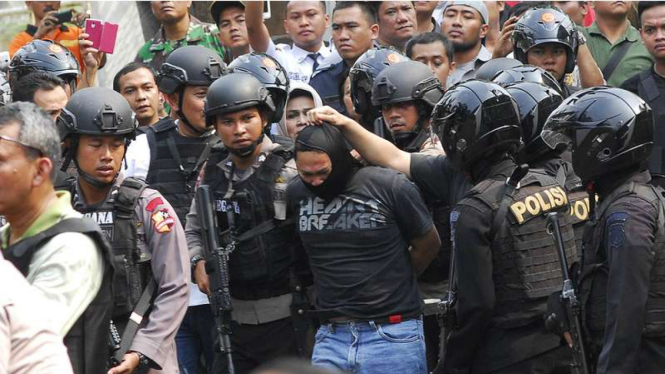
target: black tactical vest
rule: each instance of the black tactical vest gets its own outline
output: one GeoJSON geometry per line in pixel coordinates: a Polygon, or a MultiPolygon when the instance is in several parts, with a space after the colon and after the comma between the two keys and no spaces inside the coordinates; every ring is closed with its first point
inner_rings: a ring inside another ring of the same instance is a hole
{"type": "Polygon", "coordinates": [[[73,205],[75,209],[98,224],[111,244],[114,266],[116,270],[113,277],[114,299],[113,318],[125,318],[132,312],[152,276],[150,264],[151,256],[149,251],[139,245],[137,229],[140,223],[135,218],[135,208],[140,196],[147,185],[138,179],[125,178],[120,186],[113,187],[108,199],[100,206],[88,207],[81,203],[74,187],[72,191],[73,205]]]}
{"type": "Polygon", "coordinates": [[[653,76],[653,69],[643,71],[639,75],[638,92],[640,97],[644,99],[651,107],[654,120],[654,133],[653,146],[649,162],[649,170],[652,175],[657,176],[665,176],[665,105],[663,105],[663,97],[661,96],[653,76]]]}
{"type": "MultiPolygon", "coordinates": [[[[643,333],[644,337],[661,337],[665,335],[665,278],[665,201],[660,195],[661,189],[645,184],[630,181],[617,188],[596,207],[595,219],[589,222],[584,240],[583,255],[584,262],[579,286],[583,317],[585,326],[596,344],[602,344],[603,333],[605,328],[607,280],[609,268],[606,256],[606,248],[602,245],[605,232],[606,210],[619,198],[632,195],[645,201],[654,206],[655,211],[658,212],[657,230],[653,250],[655,254],[655,262],[651,273],[649,294],[647,300],[645,322],[643,333]]],[[[599,351],[600,346],[594,346],[595,350],[599,351]]]]}
{"type": "MultiPolygon", "coordinates": [[[[226,158],[227,152],[213,150],[205,169],[204,184],[210,185],[215,201],[219,228],[222,233],[222,245],[228,244],[231,238],[227,211],[233,210],[234,227],[232,236],[236,238],[264,222],[275,220],[275,185],[285,164],[293,157],[293,143],[286,145],[280,145],[270,153],[250,177],[241,182],[233,183],[233,192],[230,198],[226,198],[229,187],[229,181],[217,164],[226,158]]],[[[289,285],[289,274],[293,261],[292,252],[296,241],[294,224],[278,224],[274,229],[238,244],[229,259],[230,289],[233,297],[242,300],[256,300],[279,296],[290,292],[289,285]]],[[[288,180],[278,182],[286,184],[288,180]]]]}
{"type": "Polygon", "coordinates": [[[534,168],[543,168],[547,174],[555,178],[560,186],[564,187],[568,197],[570,205],[569,213],[571,218],[575,236],[576,259],[581,252],[582,241],[586,223],[590,218],[590,211],[589,196],[583,185],[581,180],[574,172],[570,163],[560,158],[556,158],[533,164],[534,168]]]}
{"type": "Polygon", "coordinates": [[[175,122],[171,119],[163,120],[148,130],[146,134],[151,154],[151,159],[146,182],[153,188],[159,191],[174,209],[184,228],[187,216],[194,196],[194,187],[200,168],[209,156],[211,146],[218,140],[217,136],[212,136],[191,138],[182,136],[177,130],[175,122]]]}
{"type": "MultiPolygon", "coordinates": [[[[492,243],[493,273],[496,301],[491,325],[498,328],[513,328],[530,324],[536,321],[541,321],[546,309],[547,298],[552,293],[561,290],[563,282],[558,256],[552,237],[546,232],[546,214],[555,211],[567,214],[569,201],[564,189],[558,185],[555,179],[538,170],[530,171],[522,180],[509,205],[506,219],[498,229],[492,243]]],[[[492,210],[492,216],[496,215],[504,195],[505,180],[487,179],[476,185],[459,204],[477,205],[481,203],[492,210]]],[[[567,256],[571,259],[574,255],[574,236],[569,216],[563,214],[561,229],[567,256]]]]}
{"type": "Polygon", "coordinates": [[[113,305],[112,282],[113,272],[110,248],[104,240],[103,235],[99,228],[92,221],[76,218],[69,218],[61,221],[52,227],[32,237],[27,238],[15,244],[8,247],[4,254],[7,260],[13,263],[18,270],[27,277],[30,263],[35,253],[41,249],[50,239],[59,234],[67,232],[80,232],[90,237],[102,251],[105,266],[103,279],[98,293],[63,339],[75,374],[106,373],[106,361],[109,351],[108,345],[109,327],[113,305]]]}

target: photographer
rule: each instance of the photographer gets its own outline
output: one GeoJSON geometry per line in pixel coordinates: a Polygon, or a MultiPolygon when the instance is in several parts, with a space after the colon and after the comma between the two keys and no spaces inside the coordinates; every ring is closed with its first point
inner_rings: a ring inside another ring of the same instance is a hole
{"type": "Polygon", "coordinates": [[[28,24],[25,30],[15,35],[9,46],[9,50],[11,58],[22,47],[34,39],[52,40],[67,48],[76,58],[81,67],[85,66],[79,46],[79,37],[84,31],[74,23],[82,22],[87,15],[84,13],[77,13],[73,11],[67,14],[63,12],[61,17],[57,17],[60,7],[60,1],[25,1],[26,5],[33,15],[34,19],[34,24],[28,24]]]}

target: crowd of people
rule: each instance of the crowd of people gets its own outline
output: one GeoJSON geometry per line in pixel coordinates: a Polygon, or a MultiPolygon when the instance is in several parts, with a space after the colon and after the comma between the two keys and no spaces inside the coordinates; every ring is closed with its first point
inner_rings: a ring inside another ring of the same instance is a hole
{"type": "Polygon", "coordinates": [[[61,21],[59,1],[26,2],[35,20],[10,42],[11,61],[0,89],[9,97],[0,108],[0,306],[0,373],[90,374],[169,373],[315,374],[660,373],[665,367],[665,190],[665,113],[665,2],[590,1],[546,2],[456,1],[289,1],[280,15],[291,43],[277,45],[263,20],[264,1],[213,1],[208,9],[215,24],[202,22],[190,14],[191,1],[151,1],[151,9],[161,28],[114,77],[112,87],[100,87],[96,76],[111,57],[98,50],[82,26],[86,14],[71,13],[71,20],[61,21]]]}

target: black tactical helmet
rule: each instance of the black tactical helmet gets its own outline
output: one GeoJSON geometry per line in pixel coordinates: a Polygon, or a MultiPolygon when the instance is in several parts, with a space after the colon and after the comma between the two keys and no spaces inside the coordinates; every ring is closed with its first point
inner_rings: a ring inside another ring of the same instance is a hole
{"type": "Polygon", "coordinates": [[[402,53],[391,47],[377,47],[369,50],[362,54],[356,61],[349,72],[350,86],[350,93],[355,112],[364,117],[364,122],[370,123],[380,116],[379,111],[372,106],[372,90],[374,80],[382,70],[389,66],[405,61],[409,61],[408,57],[404,56],[402,53]]]}
{"type": "Polygon", "coordinates": [[[539,67],[531,65],[524,65],[507,69],[497,74],[493,77],[492,82],[496,83],[504,87],[519,82],[530,82],[542,84],[551,87],[560,94],[563,94],[561,86],[555,78],[547,71],[539,67]]]}
{"type": "Polygon", "coordinates": [[[242,55],[234,59],[229,66],[233,72],[241,72],[251,74],[262,84],[268,89],[275,107],[271,116],[268,120],[272,123],[277,123],[281,121],[286,104],[289,90],[289,81],[288,74],[276,59],[264,53],[251,52],[251,53],[242,55]]]}
{"type": "Polygon", "coordinates": [[[567,98],[550,116],[545,125],[541,137],[553,149],[559,149],[571,145],[573,170],[585,183],[594,181],[606,175],[635,166],[649,159],[653,145],[654,125],[651,108],[638,96],[630,92],[614,87],[599,86],[580,91],[567,98]]]}
{"type": "Polygon", "coordinates": [[[445,152],[452,165],[459,171],[469,171],[473,164],[483,158],[502,152],[515,154],[521,144],[520,139],[519,114],[516,102],[505,89],[496,84],[484,81],[472,80],[456,84],[446,92],[441,100],[435,107],[432,117],[436,132],[440,139],[445,152]]]}
{"type": "Polygon", "coordinates": [[[524,144],[520,151],[518,159],[519,163],[529,163],[552,150],[542,141],[541,132],[549,115],[562,103],[563,99],[561,95],[553,89],[547,86],[541,84],[529,82],[520,82],[509,86],[506,89],[517,103],[520,115],[520,122],[522,138],[524,144]]]}
{"type": "Polygon", "coordinates": [[[89,87],[81,90],[72,95],[56,122],[61,140],[70,139],[70,143],[65,152],[65,160],[61,168],[64,172],[73,159],[80,176],[90,183],[100,188],[108,186],[80,169],[76,155],[80,135],[120,136],[125,138],[125,152],[130,142],[134,139],[137,125],[133,111],[126,99],[119,93],[111,89],[102,87],[89,87]]]}
{"type": "Polygon", "coordinates": [[[180,47],[170,53],[160,68],[157,75],[157,82],[161,92],[168,94],[173,94],[185,86],[189,85],[194,86],[209,86],[218,78],[226,73],[226,65],[218,54],[211,49],[196,45],[180,47]]]}
{"type": "Polygon", "coordinates": [[[475,79],[490,81],[492,81],[492,78],[504,70],[516,67],[523,66],[522,62],[512,58],[502,57],[504,58],[500,58],[492,59],[483,64],[476,72],[475,79]]]}
{"type": "Polygon", "coordinates": [[[78,62],[68,49],[50,40],[41,40],[37,39],[30,42],[18,50],[10,62],[9,71],[9,83],[13,87],[19,79],[28,74],[37,71],[47,72],[59,77],[72,86],[72,92],[74,92],[76,85],[76,80],[80,74],[78,62]]]}
{"type": "Polygon", "coordinates": [[[412,131],[393,133],[394,142],[402,150],[416,138],[423,128],[423,123],[430,119],[433,108],[442,97],[444,92],[442,85],[427,66],[419,62],[413,61],[404,61],[384,68],[374,79],[372,93],[372,104],[378,112],[385,105],[413,101],[418,109],[419,118],[412,131]]]}
{"type": "Polygon", "coordinates": [[[562,11],[557,8],[548,7],[544,8],[534,8],[525,12],[521,18],[517,21],[512,37],[515,58],[524,63],[528,63],[527,58],[527,51],[537,45],[548,43],[557,43],[565,46],[567,51],[567,61],[565,69],[566,74],[572,73],[576,64],[576,57],[578,49],[578,37],[576,27],[572,20],[562,11]]]}
{"type": "Polygon", "coordinates": [[[431,114],[431,109],[436,105],[443,95],[444,91],[439,81],[427,66],[419,62],[409,60],[389,66],[382,70],[376,77],[373,83],[371,101],[377,110],[381,110],[383,105],[410,101],[420,101],[428,106],[431,114]]]}
{"type": "MultiPolygon", "coordinates": [[[[208,125],[214,125],[217,115],[235,112],[241,110],[253,107],[257,107],[265,111],[269,123],[275,112],[275,106],[271,95],[266,87],[257,79],[252,75],[244,73],[232,73],[224,76],[211,85],[206,96],[205,109],[206,121],[208,125]]],[[[251,155],[254,150],[263,140],[264,133],[263,132],[254,144],[240,149],[234,149],[227,147],[230,152],[241,157],[245,157],[251,155]]]]}

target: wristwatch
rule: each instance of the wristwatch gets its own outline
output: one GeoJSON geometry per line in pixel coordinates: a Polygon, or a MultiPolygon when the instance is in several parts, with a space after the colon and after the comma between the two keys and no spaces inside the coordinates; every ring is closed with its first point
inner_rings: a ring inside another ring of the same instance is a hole
{"type": "Polygon", "coordinates": [[[196,283],[195,274],[195,270],[197,263],[203,260],[205,260],[203,256],[199,255],[196,255],[190,259],[191,275],[191,279],[193,283],[196,283]]]}
{"type": "Polygon", "coordinates": [[[130,353],[135,353],[138,357],[139,361],[138,365],[136,369],[138,370],[141,369],[145,369],[150,367],[150,362],[151,362],[149,358],[140,352],[134,351],[130,353]]]}
{"type": "Polygon", "coordinates": [[[582,45],[586,44],[587,41],[586,38],[582,32],[578,31],[577,33],[578,45],[582,45]]]}
{"type": "Polygon", "coordinates": [[[198,262],[205,259],[204,258],[204,257],[200,255],[195,255],[190,259],[190,263],[191,267],[195,267],[198,262]]]}

